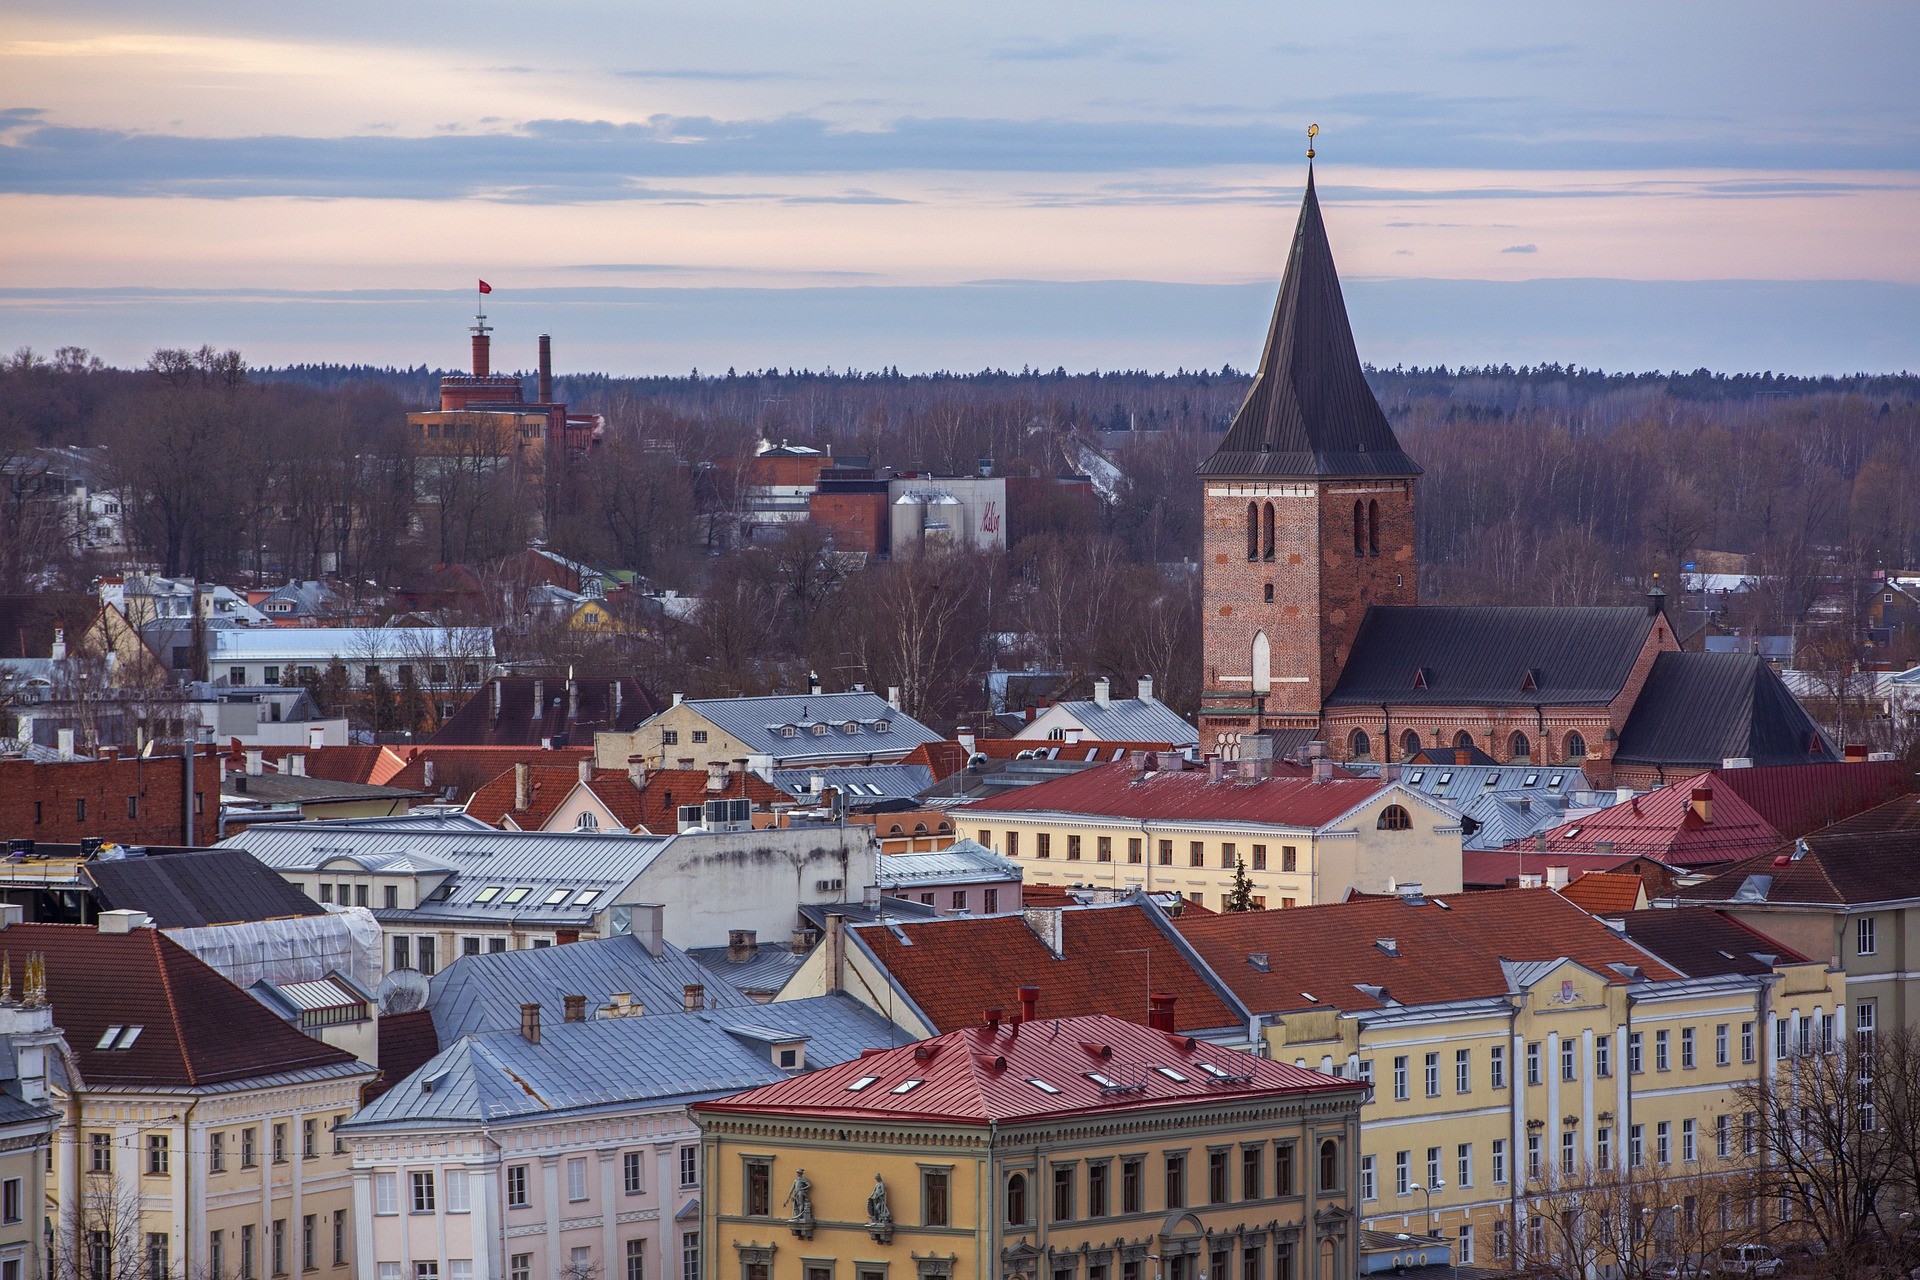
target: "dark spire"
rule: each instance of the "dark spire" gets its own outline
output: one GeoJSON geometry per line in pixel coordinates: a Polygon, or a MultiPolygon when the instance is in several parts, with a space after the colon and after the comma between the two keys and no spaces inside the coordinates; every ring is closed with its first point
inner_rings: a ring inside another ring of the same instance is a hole
{"type": "Polygon", "coordinates": [[[1316,194],[1310,162],[1307,187],[1265,349],[1254,382],[1218,451],[1199,467],[1200,474],[1215,476],[1416,476],[1422,470],[1403,451],[1367,383],[1359,361],[1316,194]]]}

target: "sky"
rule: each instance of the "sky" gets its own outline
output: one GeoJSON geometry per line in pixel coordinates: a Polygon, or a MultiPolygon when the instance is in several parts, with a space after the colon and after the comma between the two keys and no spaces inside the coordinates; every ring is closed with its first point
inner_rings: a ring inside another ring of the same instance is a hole
{"type": "Polygon", "coordinates": [[[462,360],[477,278],[489,280],[498,365],[531,364],[534,334],[552,332],[558,368],[648,374],[738,368],[1207,368],[1254,363],[1305,181],[1306,125],[1318,123],[1316,179],[1364,358],[1381,365],[1557,361],[1595,367],[1855,372],[1920,368],[1920,5],[1839,0],[1815,8],[1750,0],[1560,5],[1361,0],[1337,6],[1156,0],[932,3],[574,0],[265,5],[214,0],[9,0],[0,33],[0,350],[80,345],[127,365],[159,346],[236,345],[255,364],[319,361],[451,366],[462,360]]]}

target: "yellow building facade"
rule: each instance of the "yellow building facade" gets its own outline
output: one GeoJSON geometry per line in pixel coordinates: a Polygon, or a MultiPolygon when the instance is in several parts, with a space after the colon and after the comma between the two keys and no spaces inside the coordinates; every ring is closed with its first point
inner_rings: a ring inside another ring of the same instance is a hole
{"type": "Polygon", "coordinates": [[[1196,1280],[1203,1274],[1250,1280],[1335,1280],[1355,1273],[1354,1152],[1361,1090],[1357,1085],[1117,1019],[1096,1016],[969,1028],[694,1108],[703,1143],[702,1280],[1196,1280]]]}
{"type": "Polygon", "coordinates": [[[954,812],[958,831],[1020,864],[1026,883],[1178,892],[1189,901],[1220,911],[1244,866],[1255,906],[1271,910],[1342,901],[1350,891],[1387,893],[1415,884],[1432,893],[1458,893],[1463,882],[1459,817],[1395,782],[1359,779],[1326,780],[1246,774],[1235,768],[1154,770],[1118,763],[1041,783],[954,812]]]}

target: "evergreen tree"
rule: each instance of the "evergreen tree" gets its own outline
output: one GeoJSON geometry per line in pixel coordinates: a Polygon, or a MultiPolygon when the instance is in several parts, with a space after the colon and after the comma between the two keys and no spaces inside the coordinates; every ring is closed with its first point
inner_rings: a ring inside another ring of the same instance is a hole
{"type": "Polygon", "coordinates": [[[1247,872],[1245,859],[1237,859],[1235,865],[1234,884],[1224,900],[1224,909],[1229,912],[1241,912],[1250,911],[1256,908],[1251,882],[1247,872]]]}

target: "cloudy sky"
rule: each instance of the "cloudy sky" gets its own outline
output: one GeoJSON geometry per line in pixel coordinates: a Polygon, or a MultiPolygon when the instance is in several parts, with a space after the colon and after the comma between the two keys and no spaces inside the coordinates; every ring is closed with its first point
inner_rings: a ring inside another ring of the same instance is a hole
{"type": "Polygon", "coordinates": [[[1847,371],[1920,369],[1920,5],[1729,0],[1593,5],[1383,3],[927,3],[575,0],[266,5],[214,0],[9,0],[0,36],[0,346],[81,344],[128,363],[158,344],[237,344],[255,361],[457,362],[475,277],[488,278],[504,361],[551,329],[561,367],[659,373],[730,365],[1184,367],[1252,362],[1304,179],[1305,124],[1320,123],[1318,180],[1365,356],[1380,364],[1554,359],[1601,366],[1847,371]]]}

